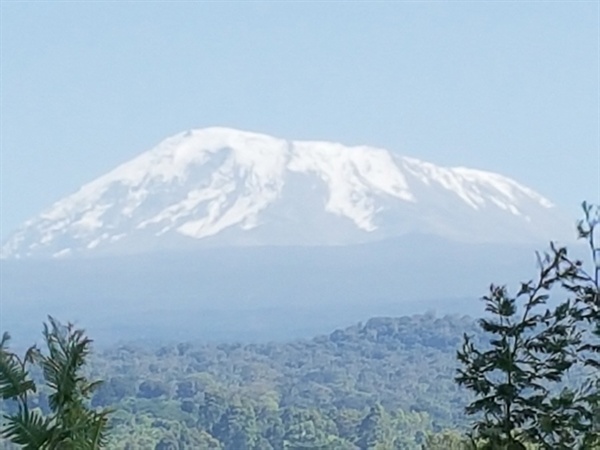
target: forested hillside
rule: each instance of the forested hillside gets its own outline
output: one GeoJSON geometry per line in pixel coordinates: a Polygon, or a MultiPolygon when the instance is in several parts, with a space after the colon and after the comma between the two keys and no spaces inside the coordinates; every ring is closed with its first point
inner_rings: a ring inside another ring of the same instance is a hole
{"type": "MultiPolygon", "coordinates": [[[[91,364],[92,376],[104,379],[105,383],[93,396],[92,405],[114,407],[110,449],[177,449],[181,448],[266,449],[300,448],[323,449],[385,448],[420,449],[431,433],[447,429],[459,429],[466,425],[463,413],[467,395],[454,383],[457,350],[465,333],[481,336],[474,321],[467,317],[426,315],[397,318],[377,318],[309,340],[280,343],[254,344],[197,344],[187,343],[157,348],[123,345],[96,354],[91,364]]],[[[48,399],[42,391],[34,401],[45,409],[48,399]]]]}

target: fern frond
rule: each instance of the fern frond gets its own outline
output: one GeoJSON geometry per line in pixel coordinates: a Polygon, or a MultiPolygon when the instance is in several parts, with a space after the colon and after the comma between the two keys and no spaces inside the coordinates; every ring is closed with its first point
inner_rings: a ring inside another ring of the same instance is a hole
{"type": "Polygon", "coordinates": [[[28,375],[20,361],[15,355],[2,348],[0,351],[0,398],[5,399],[15,399],[29,392],[35,392],[36,388],[35,383],[27,377],[28,375]]]}
{"type": "Polygon", "coordinates": [[[108,440],[107,431],[110,411],[108,409],[100,412],[92,412],[91,425],[88,430],[88,441],[90,448],[94,450],[106,447],[108,440]]]}
{"type": "Polygon", "coordinates": [[[85,364],[86,359],[90,351],[91,340],[84,336],[83,330],[73,330],[72,325],[64,327],[50,317],[50,328],[45,324],[44,333],[50,354],[46,357],[42,357],[40,362],[47,385],[54,391],[49,397],[49,403],[52,410],[58,413],[64,409],[66,405],[81,402],[89,393],[84,390],[86,381],[85,377],[78,376],[78,372],[85,364]]]}
{"type": "Polygon", "coordinates": [[[11,337],[9,333],[8,332],[4,332],[1,339],[0,340],[0,351],[5,350],[8,346],[8,342],[10,341],[11,337]]]}
{"type": "Polygon", "coordinates": [[[91,339],[87,338],[82,330],[75,329],[71,323],[64,327],[50,316],[48,323],[44,324],[43,333],[48,351],[43,353],[37,347],[32,347],[27,351],[23,360],[6,348],[10,337],[6,332],[0,341],[0,398],[18,400],[18,414],[6,415],[0,435],[27,450],[98,450],[105,447],[107,443],[108,410],[96,411],[90,409],[86,402],[102,381],[90,381],[81,373],[90,352],[91,339]],[[36,388],[27,371],[27,363],[41,367],[46,385],[50,388],[51,392],[48,398],[53,414],[45,418],[37,411],[29,411],[27,401],[26,393],[36,388]]]}
{"type": "Polygon", "coordinates": [[[37,409],[32,411],[25,406],[20,408],[17,414],[5,416],[5,425],[0,433],[0,435],[12,442],[23,446],[24,450],[37,450],[43,448],[50,436],[51,432],[48,420],[43,418],[37,409]]]}

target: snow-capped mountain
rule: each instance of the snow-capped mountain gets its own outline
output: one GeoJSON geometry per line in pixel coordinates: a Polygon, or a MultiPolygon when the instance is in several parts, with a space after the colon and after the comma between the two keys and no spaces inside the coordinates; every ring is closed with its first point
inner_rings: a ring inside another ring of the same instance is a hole
{"type": "Polygon", "coordinates": [[[209,128],[185,132],[167,139],[154,148],[84,186],[77,192],[55,203],[37,217],[28,221],[3,244],[2,258],[14,258],[137,253],[165,249],[186,249],[193,246],[248,245],[343,245],[370,242],[417,233],[434,235],[465,242],[529,242],[533,240],[562,239],[570,235],[571,226],[548,199],[520,184],[499,174],[460,167],[448,168],[367,146],[351,147],[329,142],[288,141],[261,134],[223,128],[209,128]]]}

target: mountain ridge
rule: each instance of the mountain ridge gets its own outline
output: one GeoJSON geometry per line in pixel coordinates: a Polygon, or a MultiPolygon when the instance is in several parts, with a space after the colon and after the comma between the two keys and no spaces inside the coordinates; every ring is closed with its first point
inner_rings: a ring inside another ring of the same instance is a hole
{"type": "Polygon", "coordinates": [[[82,187],[77,192],[60,200],[18,229],[2,247],[1,258],[62,257],[71,255],[143,252],[158,248],[184,248],[198,246],[261,245],[346,245],[383,240],[416,232],[467,242],[530,242],[534,239],[564,238],[571,227],[550,200],[514,180],[495,173],[461,167],[447,168],[375,147],[363,146],[348,147],[338,143],[315,141],[289,141],[261,134],[220,127],[212,127],[179,133],[82,187]]]}

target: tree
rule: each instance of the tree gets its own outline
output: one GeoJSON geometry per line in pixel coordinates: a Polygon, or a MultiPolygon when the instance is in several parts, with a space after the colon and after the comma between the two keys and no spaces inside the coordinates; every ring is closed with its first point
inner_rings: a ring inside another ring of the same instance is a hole
{"type": "Polygon", "coordinates": [[[218,423],[213,428],[213,434],[218,440],[224,444],[225,449],[230,450],[248,450],[254,448],[258,438],[258,430],[254,411],[250,406],[236,402],[230,406],[223,415],[218,423]]]}
{"type": "Polygon", "coordinates": [[[288,408],[283,412],[282,417],[285,428],[285,434],[283,444],[283,449],[295,450],[306,449],[319,450],[323,450],[335,448],[334,436],[330,433],[331,429],[335,424],[331,423],[316,410],[310,410],[294,408],[288,408]]]}
{"type": "Polygon", "coordinates": [[[423,446],[423,450],[475,450],[475,447],[469,444],[462,435],[455,431],[449,430],[445,430],[445,431],[438,433],[428,435],[425,443],[423,446]]]}
{"type": "Polygon", "coordinates": [[[455,380],[474,394],[476,399],[465,408],[468,415],[476,415],[471,437],[486,449],[526,449],[529,443],[541,449],[591,449],[600,442],[596,426],[598,398],[598,327],[600,255],[594,239],[599,221],[598,209],[584,204],[585,219],[578,226],[580,237],[588,240],[595,269],[593,275],[588,275],[580,261],[574,261],[568,256],[567,249],[551,244],[550,249],[543,257],[538,255],[539,273],[537,280],[522,283],[516,295],[511,295],[505,287],[492,285],[489,294],[483,298],[489,316],[479,320],[480,327],[490,337],[488,347],[478,348],[466,333],[462,349],[456,353],[461,366],[455,380]],[[586,381],[577,387],[566,386],[566,377],[577,370],[587,375],[586,381]],[[561,296],[558,305],[551,307],[550,302],[561,296]]]}
{"type": "Polygon", "coordinates": [[[89,398],[102,382],[88,380],[82,372],[87,361],[92,341],[86,337],[83,330],[77,329],[71,324],[64,326],[50,316],[48,324],[44,324],[43,335],[47,349],[47,355],[35,346],[28,349],[22,359],[7,348],[10,338],[9,333],[4,333],[0,345],[0,397],[11,405],[13,412],[3,414],[4,422],[0,431],[0,436],[27,449],[38,449],[47,450],[62,449],[93,450],[105,448],[109,410],[95,410],[89,407],[89,398]],[[31,376],[31,368],[39,368],[50,393],[48,397],[50,413],[45,415],[37,408],[32,408],[28,397],[37,391],[38,387],[31,376]]]}
{"type": "Polygon", "coordinates": [[[391,448],[389,420],[385,411],[379,403],[370,408],[368,413],[361,422],[358,428],[358,439],[357,444],[361,450],[366,450],[373,449],[382,450],[391,448]]]}

